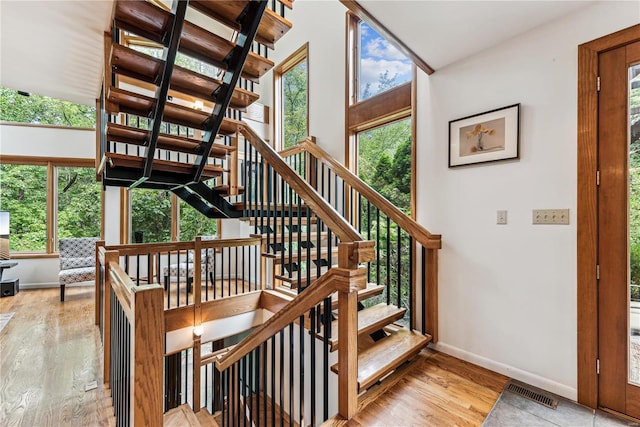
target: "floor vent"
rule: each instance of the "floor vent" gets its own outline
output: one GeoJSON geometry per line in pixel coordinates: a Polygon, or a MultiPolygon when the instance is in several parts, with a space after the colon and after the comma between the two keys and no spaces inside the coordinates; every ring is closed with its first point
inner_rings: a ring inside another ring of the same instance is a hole
{"type": "Polygon", "coordinates": [[[505,389],[511,392],[550,408],[552,409],[556,409],[558,404],[558,400],[546,395],[540,393],[527,387],[527,386],[511,382],[507,386],[505,389]]]}

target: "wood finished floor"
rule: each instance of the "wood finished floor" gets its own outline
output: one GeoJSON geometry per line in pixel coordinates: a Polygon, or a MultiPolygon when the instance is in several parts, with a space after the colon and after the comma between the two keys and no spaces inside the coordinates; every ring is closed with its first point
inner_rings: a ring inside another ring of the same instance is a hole
{"type": "Polygon", "coordinates": [[[326,422],[323,426],[337,426],[354,427],[367,426],[480,426],[499,397],[509,378],[455,358],[426,348],[412,362],[402,366],[380,384],[371,388],[359,398],[359,413],[349,421],[342,420],[337,417],[326,422]]]}
{"type": "MultiPolygon", "coordinates": [[[[66,303],[59,303],[59,289],[21,291],[17,296],[0,299],[0,313],[16,312],[15,316],[0,334],[0,426],[114,426],[110,402],[102,385],[101,347],[98,329],[93,324],[93,287],[71,287],[67,292],[66,303]],[[98,382],[98,389],[84,392],[85,384],[94,380],[98,382]]],[[[509,378],[431,350],[423,350],[412,363],[404,365],[382,383],[373,387],[359,399],[360,413],[350,421],[330,420],[324,425],[358,426],[480,426],[492,407],[509,378]]]]}
{"type": "Polygon", "coordinates": [[[0,334],[0,426],[44,427],[49,426],[115,426],[109,399],[102,386],[101,344],[98,330],[94,323],[94,287],[69,287],[64,304],[59,301],[59,289],[50,289],[21,291],[16,296],[0,298],[0,313],[15,312],[15,316],[0,334]],[[85,385],[95,380],[99,388],[85,392],[85,385]]]}

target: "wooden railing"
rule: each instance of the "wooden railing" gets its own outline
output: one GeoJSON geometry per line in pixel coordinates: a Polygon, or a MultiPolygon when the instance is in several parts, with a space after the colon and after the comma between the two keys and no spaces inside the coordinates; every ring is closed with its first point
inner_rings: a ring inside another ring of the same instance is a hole
{"type": "Polygon", "coordinates": [[[355,228],[366,237],[376,240],[376,252],[373,262],[368,263],[368,278],[387,286],[386,298],[388,303],[405,304],[408,310],[409,326],[432,336],[435,343],[438,338],[438,283],[437,279],[438,251],[442,246],[440,235],[431,233],[318,146],[313,137],[308,137],[297,145],[282,151],[280,155],[308,181],[355,228]],[[409,259],[401,259],[401,254],[406,247],[409,259]],[[422,312],[421,321],[416,321],[417,310],[422,312]],[[400,277],[403,264],[405,271],[406,278],[400,277]],[[396,278],[390,276],[393,269],[398,274],[396,278]],[[422,302],[421,307],[416,307],[418,298],[422,302]],[[397,253],[395,259],[390,255],[393,250],[397,253]],[[418,261],[418,249],[421,249],[421,259],[418,261]]]}
{"type": "MultiPolygon", "coordinates": [[[[348,419],[355,415],[357,408],[358,385],[357,380],[357,360],[353,355],[357,354],[357,291],[367,286],[366,276],[358,265],[372,260],[374,256],[374,242],[364,240],[354,227],[303,178],[285,162],[283,158],[249,126],[242,126],[240,130],[252,150],[256,152],[259,159],[256,163],[266,166],[287,185],[291,192],[339,239],[338,252],[338,270],[331,269],[298,295],[272,319],[261,326],[232,350],[218,359],[216,366],[221,370],[228,368],[251,352],[268,338],[274,336],[295,319],[300,318],[312,307],[337,290],[338,294],[338,306],[341,313],[338,324],[339,334],[341,341],[338,357],[338,413],[348,419]]],[[[278,200],[270,200],[266,211],[277,211],[278,200]]],[[[261,186],[260,191],[265,191],[265,180],[261,179],[255,184],[261,186]]],[[[245,146],[245,157],[249,150],[245,146]]],[[[270,173],[262,169],[262,173],[270,173]]]]}
{"type": "Polygon", "coordinates": [[[104,280],[103,319],[104,377],[105,384],[110,390],[117,422],[121,426],[139,426],[162,425],[163,403],[162,383],[164,343],[164,313],[162,301],[162,287],[156,284],[137,286],[122,269],[118,263],[118,253],[100,248],[98,252],[104,280]]]}

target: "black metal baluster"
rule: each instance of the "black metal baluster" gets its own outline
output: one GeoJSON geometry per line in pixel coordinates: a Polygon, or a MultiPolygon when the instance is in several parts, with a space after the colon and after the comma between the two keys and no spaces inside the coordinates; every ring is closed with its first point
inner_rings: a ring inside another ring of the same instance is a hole
{"type": "Polygon", "coordinates": [[[410,308],[409,318],[410,324],[410,330],[413,330],[415,322],[414,319],[414,309],[415,305],[414,300],[414,279],[413,281],[414,273],[414,248],[413,237],[409,234],[409,272],[408,295],[408,300],[410,308]]]}
{"type": "Polygon", "coordinates": [[[391,270],[390,262],[391,258],[390,245],[391,241],[390,234],[390,219],[387,215],[386,220],[386,290],[387,296],[386,294],[387,305],[391,304],[390,300],[391,298],[391,282],[390,278],[391,270]]]}

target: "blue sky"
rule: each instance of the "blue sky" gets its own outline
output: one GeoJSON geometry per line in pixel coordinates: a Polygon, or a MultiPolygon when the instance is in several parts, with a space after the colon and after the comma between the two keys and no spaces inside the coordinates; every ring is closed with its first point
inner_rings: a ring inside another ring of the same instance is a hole
{"type": "Polygon", "coordinates": [[[379,93],[378,84],[379,75],[389,69],[389,77],[397,74],[396,83],[402,83],[411,80],[411,61],[386,40],[382,37],[366,23],[361,22],[361,54],[360,77],[360,92],[362,93],[368,82],[371,84],[370,90],[371,94],[379,93]]]}

